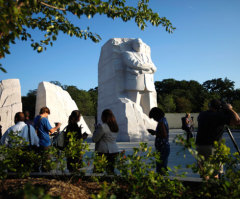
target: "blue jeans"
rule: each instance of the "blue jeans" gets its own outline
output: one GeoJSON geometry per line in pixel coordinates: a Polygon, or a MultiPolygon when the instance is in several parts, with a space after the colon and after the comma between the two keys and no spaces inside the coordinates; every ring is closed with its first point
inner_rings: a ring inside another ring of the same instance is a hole
{"type": "Polygon", "coordinates": [[[157,152],[160,152],[160,162],[156,162],[156,169],[157,173],[162,173],[164,168],[165,171],[167,171],[168,158],[170,153],[170,145],[168,141],[164,140],[160,140],[156,139],[155,141],[155,145],[157,152]]]}

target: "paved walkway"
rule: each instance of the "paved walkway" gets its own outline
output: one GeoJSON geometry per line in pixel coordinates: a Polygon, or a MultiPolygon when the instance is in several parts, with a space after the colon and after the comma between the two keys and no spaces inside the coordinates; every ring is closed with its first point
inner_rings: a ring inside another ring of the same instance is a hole
{"type": "MultiPolygon", "coordinates": [[[[186,176],[189,177],[199,178],[198,174],[192,172],[192,170],[187,168],[187,165],[192,164],[196,161],[195,160],[192,156],[187,150],[183,151],[183,147],[174,143],[174,140],[177,135],[182,135],[184,134],[182,129],[170,129],[169,138],[170,146],[171,150],[169,158],[168,166],[172,169],[176,166],[181,166],[181,167],[178,172],[179,174],[185,172],[187,172],[186,176]]],[[[132,152],[132,149],[139,146],[139,142],[117,142],[120,151],[125,150],[127,154],[132,152]]],[[[226,145],[230,148],[232,153],[237,151],[236,150],[233,145],[231,140],[227,133],[226,134],[225,132],[223,136],[226,141],[226,145]]],[[[233,131],[233,135],[236,141],[240,148],[240,133],[234,132],[233,131]]],[[[94,151],[95,144],[91,142],[91,136],[90,138],[89,136],[88,141],[90,145],[90,151],[94,151]]],[[[147,146],[152,146],[154,150],[154,141],[149,141],[147,146]]],[[[90,173],[92,168],[88,168],[88,170],[90,173]]],[[[194,138],[196,135],[196,133],[194,133],[194,138]]]]}

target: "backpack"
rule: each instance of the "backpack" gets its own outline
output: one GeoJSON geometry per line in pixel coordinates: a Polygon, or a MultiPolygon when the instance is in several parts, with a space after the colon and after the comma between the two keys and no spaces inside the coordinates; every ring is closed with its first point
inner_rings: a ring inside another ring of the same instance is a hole
{"type": "Polygon", "coordinates": [[[56,134],[52,139],[52,146],[53,146],[62,150],[65,146],[65,142],[64,139],[66,131],[66,126],[61,132],[56,134]]]}
{"type": "Polygon", "coordinates": [[[39,137],[39,129],[40,123],[43,117],[40,117],[36,125],[37,126],[33,126],[35,127],[35,131],[38,137],[39,137]]]}
{"type": "Polygon", "coordinates": [[[183,117],[181,118],[182,124],[182,130],[186,130],[187,129],[186,118],[187,117],[183,117]]]}

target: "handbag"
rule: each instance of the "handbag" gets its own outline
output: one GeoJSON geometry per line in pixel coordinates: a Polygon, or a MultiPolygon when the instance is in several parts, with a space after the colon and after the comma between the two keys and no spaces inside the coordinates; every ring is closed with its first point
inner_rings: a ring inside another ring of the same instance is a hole
{"type": "Polygon", "coordinates": [[[62,131],[54,136],[52,140],[52,146],[53,146],[62,150],[64,147],[65,143],[65,140],[66,126],[62,131]]]}

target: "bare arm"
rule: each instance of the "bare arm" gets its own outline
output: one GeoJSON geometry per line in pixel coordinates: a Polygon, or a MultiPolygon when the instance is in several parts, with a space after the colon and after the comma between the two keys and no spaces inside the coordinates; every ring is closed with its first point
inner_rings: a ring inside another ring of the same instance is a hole
{"type": "Polygon", "coordinates": [[[160,122],[160,130],[159,128],[160,132],[159,132],[161,137],[163,138],[167,138],[167,131],[165,126],[163,122],[160,122]]]}
{"type": "Polygon", "coordinates": [[[61,123],[57,123],[59,124],[55,127],[49,130],[51,135],[53,132],[54,134],[55,130],[56,132],[59,127],[60,129],[61,123]]]}
{"type": "Polygon", "coordinates": [[[159,137],[163,138],[167,138],[167,131],[165,126],[163,122],[159,122],[157,131],[151,129],[147,129],[150,134],[153,135],[159,135],[159,137]]]}
{"type": "Polygon", "coordinates": [[[223,108],[230,111],[232,115],[232,116],[230,120],[230,125],[240,125],[240,118],[238,114],[234,111],[231,104],[225,104],[223,108]]]}
{"type": "Polygon", "coordinates": [[[230,121],[230,125],[240,125],[240,118],[238,114],[232,109],[230,111],[232,112],[233,116],[231,120],[230,121]]]}

